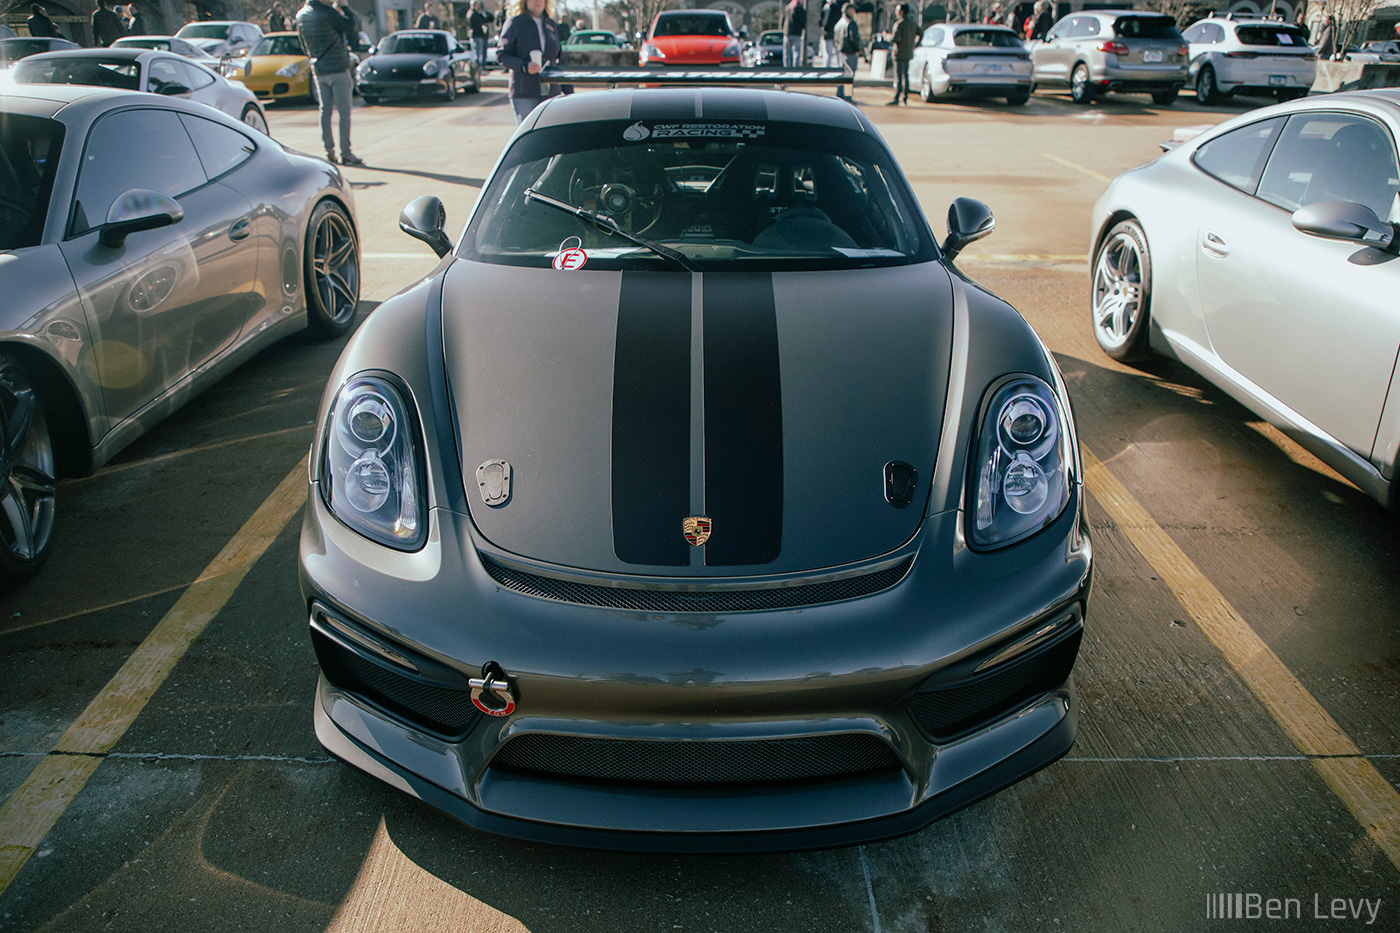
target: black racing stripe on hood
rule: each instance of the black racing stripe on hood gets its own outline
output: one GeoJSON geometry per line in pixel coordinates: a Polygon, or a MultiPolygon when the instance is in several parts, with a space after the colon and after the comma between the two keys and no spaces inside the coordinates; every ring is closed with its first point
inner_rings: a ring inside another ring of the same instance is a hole
{"type": "Polygon", "coordinates": [[[612,514],[614,549],[619,560],[634,564],[688,566],[690,546],[682,535],[682,520],[690,514],[691,298],[691,276],[687,273],[626,272],[622,275],[615,357],[612,442],[612,514]]]}
{"type": "Polygon", "coordinates": [[[630,118],[634,120],[658,120],[668,122],[682,121],[692,119],[696,116],[696,101],[697,95],[694,88],[665,88],[661,89],[651,89],[632,94],[630,118]]]}
{"type": "Polygon", "coordinates": [[[766,122],[769,118],[766,100],[759,94],[727,93],[706,97],[703,102],[700,117],[705,120],[766,122]]]}
{"type": "Polygon", "coordinates": [[[713,533],[704,549],[707,566],[762,564],[776,559],[780,551],[783,509],[783,460],[782,415],[777,326],[772,275],[756,273],[706,275],[703,280],[705,511],[712,521],[713,533]]]}

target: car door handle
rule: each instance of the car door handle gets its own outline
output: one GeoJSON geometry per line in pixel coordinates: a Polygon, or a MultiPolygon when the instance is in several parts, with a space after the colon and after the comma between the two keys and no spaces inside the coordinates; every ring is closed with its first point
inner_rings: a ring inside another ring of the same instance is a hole
{"type": "Polygon", "coordinates": [[[245,217],[234,222],[230,227],[228,231],[229,238],[234,241],[240,241],[247,238],[251,232],[251,223],[249,219],[245,217]]]}
{"type": "Polygon", "coordinates": [[[1203,252],[1216,258],[1226,258],[1230,252],[1229,247],[1225,240],[1213,232],[1205,232],[1201,244],[1203,252]]]}

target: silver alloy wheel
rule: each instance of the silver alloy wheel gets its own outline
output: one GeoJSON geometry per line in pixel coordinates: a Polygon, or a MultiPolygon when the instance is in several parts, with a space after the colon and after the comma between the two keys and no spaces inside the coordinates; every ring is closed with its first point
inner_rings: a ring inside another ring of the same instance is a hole
{"type": "Polygon", "coordinates": [[[1200,104],[1210,105],[1218,102],[1219,96],[1216,87],[1213,70],[1208,66],[1202,68],[1198,74],[1196,84],[1197,99],[1200,104]]]}
{"type": "Polygon", "coordinates": [[[315,297],[330,323],[340,326],[353,317],[358,303],[360,280],[358,251],[354,232],[343,214],[337,210],[327,210],[318,218],[312,239],[312,260],[311,265],[315,297]]]}
{"type": "Polygon", "coordinates": [[[268,125],[261,111],[254,104],[250,104],[245,107],[242,116],[242,122],[254,129],[266,135],[268,134],[268,125]]]}
{"type": "Polygon", "coordinates": [[[1101,250],[1095,265],[1093,283],[1093,325],[1100,344],[1106,349],[1122,347],[1126,344],[1142,311],[1143,285],[1142,279],[1143,261],[1139,243],[1126,230],[1113,234],[1101,250]]]}
{"type": "Polygon", "coordinates": [[[920,95],[924,101],[932,103],[934,100],[934,95],[930,78],[927,66],[921,70],[920,89],[920,95]]]}
{"type": "Polygon", "coordinates": [[[10,357],[0,357],[0,464],[0,539],[7,552],[6,567],[36,566],[47,550],[54,526],[56,497],[55,458],[52,441],[42,407],[25,371],[10,357]]]}
{"type": "Polygon", "coordinates": [[[1089,84],[1089,73],[1086,65],[1080,64],[1074,68],[1071,79],[1071,95],[1074,102],[1086,104],[1091,102],[1092,94],[1089,84]]]}

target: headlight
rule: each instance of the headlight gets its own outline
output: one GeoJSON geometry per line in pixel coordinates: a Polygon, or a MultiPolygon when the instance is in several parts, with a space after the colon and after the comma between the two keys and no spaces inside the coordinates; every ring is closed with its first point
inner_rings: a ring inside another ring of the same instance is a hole
{"type": "Polygon", "coordinates": [[[362,80],[373,74],[373,66],[367,61],[361,63],[356,70],[357,77],[362,80]]]}
{"type": "Polygon", "coordinates": [[[742,50],[739,41],[731,41],[722,54],[722,58],[739,58],[742,54],[742,50]]]}
{"type": "Polygon", "coordinates": [[[276,70],[275,75],[290,78],[297,76],[300,71],[300,62],[294,62],[276,70]]]}
{"type": "Polygon", "coordinates": [[[325,503],[344,524],[380,543],[404,550],[415,550],[422,545],[425,532],[421,502],[421,472],[417,455],[414,423],[400,393],[382,377],[361,374],[350,379],[339,391],[332,406],[322,443],[321,490],[325,503]]]}
{"type": "Polygon", "coordinates": [[[662,60],[666,57],[653,43],[645,43],[640,50],[640,60],[641,64],[645,65],[651,60],[662,60]]]}
{"type": "Polygon", "coordinates": [[[435,60],[430,60],[423,65],[423,73],[427,76],[432,76],[437,74],[440,69],[440,63],[435,60]]]}
{"type": "Polygon", "coordinates": [[[1041,529],[1058,517],[1069,501],[1070,430],[1055,394],[1049,385],[1034,376],[1014,376],[994,387],[985,402],[973,465],[970,539],[974,546],[997,547],[1018,541],[1041,529]]]}

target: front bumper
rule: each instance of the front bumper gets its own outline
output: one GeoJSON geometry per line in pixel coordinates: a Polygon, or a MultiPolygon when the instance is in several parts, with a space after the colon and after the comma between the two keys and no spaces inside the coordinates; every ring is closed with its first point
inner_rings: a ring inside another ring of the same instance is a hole
{"type": "Polygon", "coordinates": [[[313,95],[309,74],[290,78],[273,76],[245,76],[238,79],[262,101],[291,98],[304,98],[313,95]]]}
{"type": "Polygon", "coordinates": [[[314,706],[317,738],[337,757],[477,828],[505,835],[572,845],[669,851],[792,849],[854,843],[914,831],[1055,761],[1072,747],[1077,710],[1069,670],[1077,651],[1090,584],[1090,550],[1079,495],[1057,522],[1033,539],[988,555],[955,548],[958,513],[930,516],[917,540],[879,563],[899,581],[859,598],[763,611],[675,612],[588,605],[572,580],[566,597],[541,598],[484,563],[470,519],[436,508],[428,545],[418,554],[388,553],[338,524],[313,487],[302,532],[302,586],[310,608],[327,611],[356,637],[328,643],[324,625],[314,635],[323,670],[314,706]],[[464,702],[466,681],[494,660],[508,673],[519,704],[506,718],[476,715],[464,702]],[[378,643],[419,669],[414,683],[383,682],[385,660],[372,649],[378,643]],[[775,758],[794,747],[792,773],[768,774],[775,758]],[[523,756],[510,750],[539,744],[555,749],[554,758],[523,756]],[[852,743],[862,748],[855,758],[833,764],[852,743]],[[580,748],[594,754],[600,770],[590,772],[580,748]],[[347,650],[361,675],[335,660],[347,650]],[[1004,662],[993,660],[1018,646],[1025,649],[1004,662]],[[757,762],[765,777],[743,772],[757,762]]]}
{"type": "Polygon", "coordinates": [[[447,82],[441,77],[414,79],[382,79],[375,77],[361,79],[357,77],[356,84],[361,97],[376,97],[380,98],[432,96],[444,94],[447,88],[447,82]]]}

